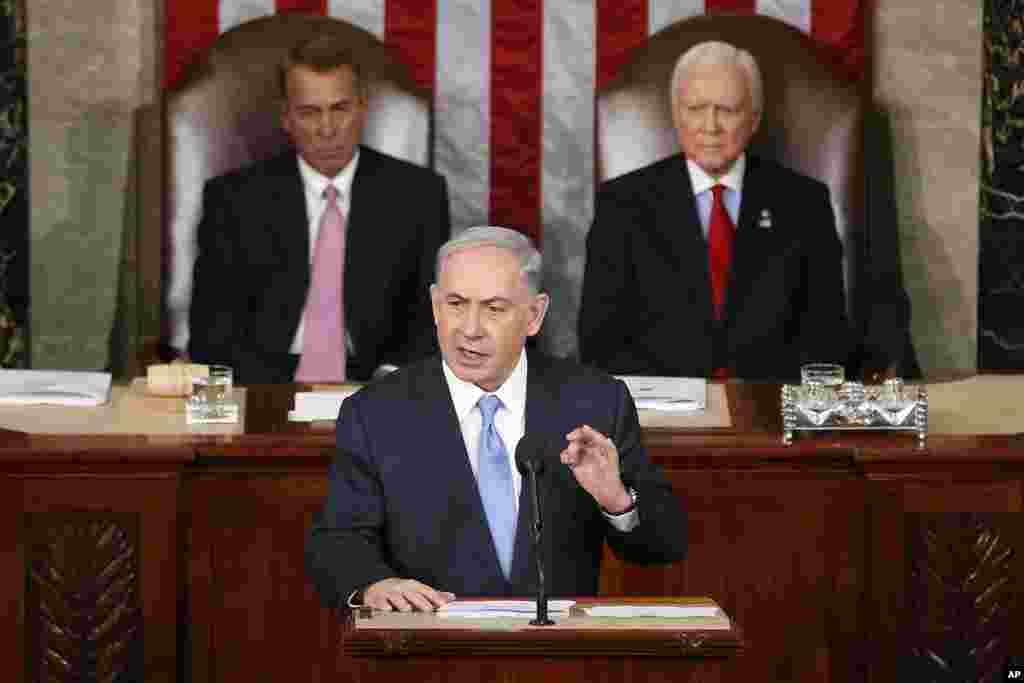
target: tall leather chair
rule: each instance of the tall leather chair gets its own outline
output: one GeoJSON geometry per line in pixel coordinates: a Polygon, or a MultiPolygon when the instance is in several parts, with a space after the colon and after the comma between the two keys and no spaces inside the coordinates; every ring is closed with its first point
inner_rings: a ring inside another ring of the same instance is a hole
{"type": "MultiPolygon", "coordinates": [[[[878,277],[876,271],[866,265],[874,256],[868,253],[863,162],[863,144],[866,98],[857,85],[837,79],[830,67],[819,58],[820,51],[804,33],[774,18],[764,16],[711,14],[681,21],[653,35],[613,81],[599,91],[597,102],[597,176],[602,182],[679,152],[679,146],[672,120],[669,87],[672,70],[679,56],[696,43],[719,39],[751,52],[759,64],[764,84],[764,109],[760,128],[751,142],[751,150],[829,185],[839,234],[844,250],[844,277],[847,293],[847,305],[852,324],[866,337],[866,326],[880,324],[872,313],[878,277]]],[[[894,246],[894,239],[880,242],[894,246]]]]}
{"type": "Polygon", "coordinates": [[[171,347],[180,351],[186,349],[195,247],[195,232],[200,218],[202,190],[205,180],[275,154],[290,143],[280,126],[281,105],[278,66],[293,46],[321,34],[331,34],[347,45],[363,69],[369,90],[368,116],[363,141],[378,150],[425,166],[431,162],[431,102],[429,93],[417,86],[389,48],[372,34],[338,19],[295,13],[284,13],[247,22],[219,36],[205,55],[165,99],[165,129],[167,136],[166,232],[169,251],[167,294],[165,300],[171,347]]]}

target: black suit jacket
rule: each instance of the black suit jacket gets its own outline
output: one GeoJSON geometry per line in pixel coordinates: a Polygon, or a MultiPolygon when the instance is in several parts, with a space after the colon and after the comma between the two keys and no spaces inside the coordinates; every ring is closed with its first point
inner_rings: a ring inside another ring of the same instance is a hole
{"type": "Polygon", "coordinates": [[[799,376],[799,366],[807,360],[845,362],[849,337],[842,270],[841,248],[826,185],[748,154],[724,320],[720,325],[713,320],[707,250],[684,157],[677,155],[607,182],[598,193],[595,216],[587,241],[587,255],[579,323],[580,352],[582,360],[617,374],[707,376],[714,367],[727,367],[733,377],[791,380],[799,376]]]}
{"type": "MultiPolygon", "coordinates": [[[[204,191],[190,318],[189,355],[198,362],[227,362],[235,367],[237,381],[244,383],[291,382],[296,358],[287,353],[302,315],[310,277],[308,221],[302,181],[294,152],[289,152],[207,181],[204,191]]],[[[451,233],[446,181],[434,172],[361,146],[347,221],[344,278],[346,328],[357,354],[348,361],[347,374],[353,380],[366,380],[381,363],[402,364],[431,354],[437,349],[429,296],[437,250],[451,233]]]]}
{"type": "MultiPolygon", "coordinates": [[[[352,591],[392,576],[410,577],[460,596],[531,595],[536,589],[535,557],[529,540],[532,514],[527,480],[523,480],[511,578],[502,575],[439,356],[404,368],[366,387],[343,403],[337,423],[337,450],[324,509],[311,530],[307,546],[307,568],[326,605],[342,603],[352,591]]],[[[595,595],[597,590],[603,543],[607,540],[616,555],[641,563],[667,562],[685,557],[687,518],[661,471],[649,462],[641,442],[636,410],[623,383],[593,369],[530,352],[527,373],[526,434],[550,435],[553,439],[540,489],[544,511],[548,586],[551,595],[595,595]],[[637,490],[640,524],[627,534],[615,530],[558,457],[568,431],[586,423],[613,439],[620,453],[623,481],[637,490]]]]}

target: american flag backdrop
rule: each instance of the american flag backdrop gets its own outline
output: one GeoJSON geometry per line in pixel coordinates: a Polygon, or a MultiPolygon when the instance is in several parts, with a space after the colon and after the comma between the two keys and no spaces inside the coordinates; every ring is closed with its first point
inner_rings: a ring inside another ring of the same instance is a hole
{"type": "Polygon", "coordinates": [[[592,216],[594,192],[594,94],[650,35],[683,18],[710,12],[755,13],[777,17],[809,34],[841,72],[857,79],[864,66],[864,16],[868,0],[437,0],[166,0],[165,85],[173,86],[191,60],[223,32],[247,20],[282,12],[299,11],[337,17],[366,29],[397,49],[419,83],[432,91],[434,103],[434,165],[449,180],[454,230],[478,224],[496,224],[523,230],[541,246],[547,262],[546,281],[554,299],[545,328],[545,346],[561,356],[575,351],[575,319],[584,261],[584,239],[592,216]]]}

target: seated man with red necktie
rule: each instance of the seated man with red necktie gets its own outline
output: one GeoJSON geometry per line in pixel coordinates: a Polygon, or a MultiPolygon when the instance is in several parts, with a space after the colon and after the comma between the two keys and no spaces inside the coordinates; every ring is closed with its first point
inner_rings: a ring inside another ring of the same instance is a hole
{"type": "Polygon", "coordinates": [[[240,383],[365,381],[375,374],[437,352],[428,293],[432,278],[434,253],[451,233],[446,184],[440,174],[359,145],[367,110],[366,83],[347,48],[327,36],[298,45],[281,67],[282,123],[295,149],[211,180],[205,185],[194,275],[188,353],[193,361],[231,364],[240,383]]]}
{"type": "Polygon", "coordinates": [[[693,47],[677,61],[671,84],[673,117],[682,153],[606,182],[598,193],[594,220],[589,235],[579,325],[581,360],[617,374],[734,377],[781,380],[798,379],[800,365],[808,361],[845,362],[849,348],[841,246],[826,185],[745,151],[762,118],[762,87],[759,69],[751,54],[721,42],[704,42],[693,47]]]}

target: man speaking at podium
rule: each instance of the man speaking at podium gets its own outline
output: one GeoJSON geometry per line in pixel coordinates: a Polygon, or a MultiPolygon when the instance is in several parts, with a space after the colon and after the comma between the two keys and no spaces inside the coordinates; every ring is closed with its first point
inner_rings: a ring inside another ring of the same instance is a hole
{"type": "Polygon", "coordinates": [[[343,403],[337,422],[337,448],[325,506],[313,525],[307,545],[307,568],[326,605],[361,604],[385,610],[433,610],[457,596],[524,596],[536,593],[536,566],[530,531],[532,516],[524,483],[511,458],[525,433],[547,437],[546,466],[539,486],[544,502],[544,548],[548,592],[555,596],[594,595],[597,591],[603,543],[607,541],[616,555],[641,564],[666,563],[686,556],[686,515],[660,470],[649,462],[642,444],[636,408],[623,383],[599,371],[525,350],[525,341],[540,331],[550,298],[540,290],[541,256],[526,237],[508,228],[473,227],[440,247],[431,299],[441,356],[412,364],[366,387],[343,403]]]}

